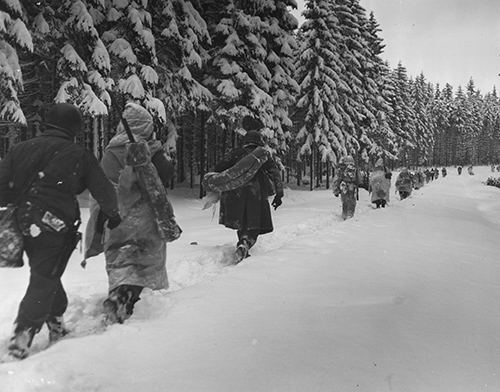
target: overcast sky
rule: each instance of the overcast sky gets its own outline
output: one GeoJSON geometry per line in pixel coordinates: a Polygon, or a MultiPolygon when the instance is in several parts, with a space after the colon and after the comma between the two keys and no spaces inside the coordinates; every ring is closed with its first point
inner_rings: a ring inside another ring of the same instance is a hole
{"type": "MultiPolygon", "coordinates": [[[[477,87],[484,93],[492,90],[493,86],[500,87],[500,18],[500,0],[361,0],[361,4],[368,12],[373,11],[382,29],[381,35],[386,46],[383,56],[394,68],[400,60],[413,77],[423,71],[429,81],[443,85],[447,82],[455,86],[466,85],[471,76],[474,80],[477,87]]],[[[297,0],[300,9],[294,13],[302,23],[303,17],[298,16],[304,7],[305,0],[297,0]]]]}

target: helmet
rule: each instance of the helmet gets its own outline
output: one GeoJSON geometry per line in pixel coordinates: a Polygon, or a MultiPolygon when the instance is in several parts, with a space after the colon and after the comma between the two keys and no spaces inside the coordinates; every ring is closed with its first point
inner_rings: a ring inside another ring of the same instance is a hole
{"type": "Polygon", "coordinates": [[[79,109],[74,105],[67,103],[58,103],[51,107],[46,116],[45,125],[50,128],[54,128],[60,130],[73,137],[80,133],[82,130],[82,115],[79,109]]]}

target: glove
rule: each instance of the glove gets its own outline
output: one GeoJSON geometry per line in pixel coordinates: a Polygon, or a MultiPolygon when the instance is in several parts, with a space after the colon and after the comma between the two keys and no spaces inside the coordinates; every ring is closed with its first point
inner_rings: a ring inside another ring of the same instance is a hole
{"type": "Polygon", "coordinates": [[[120,224],[122,220],[120,216],[119,215],[115,215],[115,216],[108,218],[107,227],[111,230],[115,229],[120,224]]]}
{"type": "Polygon", "coordinates": [[[274,211],[275,210],[280,206],[282,205],[282,197],[280,196],[275,196],[273,200],[271,205],[274,207],[274,211]]]}

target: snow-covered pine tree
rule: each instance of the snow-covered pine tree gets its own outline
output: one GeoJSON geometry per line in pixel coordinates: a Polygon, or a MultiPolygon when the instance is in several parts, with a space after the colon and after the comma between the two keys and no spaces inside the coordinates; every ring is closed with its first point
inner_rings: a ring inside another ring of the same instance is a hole
{"type": "Polygon", "coordinates": [[[167,148],[172,154],[176,146],[176,139],[180,136],[180,154],[176,154],[178,158],[178,178],[182,181],[185,177],[185,168],[189,165],[192,183],[195,166],[202,177],[205,171],[207,160],[206,112],[210,110],[210,104],[213,98],[209,90],[201,83],[203,68],[207,61],[208,55],[208,50],[211,40],[206,23],[201,13],[203,9],[200,1],[176,0],[170,0],[164,1],[154,0],[150,2],[152,8],[153,22],[153,33],[157,40],[158,71],[160,78],[157,93],[166,106],[169,129],[167,143],[167,148]]]}
{"type": "Polygon", "coordinates": [[[217,124],[222,140],[222,151],[226,150],[230,138],[232,145],[235,139],[234,130],[239,131],[239,121],[247,115],[259,118],[266,127],[271,128],[273,123],[273,101],[269,93],[269,85],[271,74],[265,63],[268,53],[265,45],[260,36],[262,29],[262,20],[256,14],[267,8],[269,1],[211,0],[204,3],[204,10],[212,39],[211,57],[205,72],[204,84],[211,90],[215,98],[213,103],[214,109],[211,122],[217,124]],[[250,7],[252,12],[247,12],[250,7]]]}
{"type": "Polygon", "coordinates": [[[415,136],[416,142],[412,152],[413,157],[412,162],[415,165],[427,164],[432,163],[432,154],[434,143],[434,123],[431,110],[433,98],[433,93],[426,81],[424,74],[422,72],[411,85],[411,103],[415,117],[415,136]]]}
{"type": "Polygon", "coordinates": [[[497,133],[498,117],[499,114],[498,109],[498,99],[495,88],[493,91],[486,94],[484,98],[481,113],[482,121],[478,136],[477,143],[478,162],[482,164],[494,163],[496,158],[494,154],[495,141],[495,137],[497,133]]]}
{"type": "Polygon", "coordinates": [[[349,148],[353,143],[353,136],[344,132],[347,116],[340,105],[339,96],[350,88],[341,81],[341,75],[345,70],[339,56],[338,42],[341,38],[338,20],[335,16],[332,2],[324,0],[307,0],[304,15],[306,19],[301,28],[301,43],[296,65],[296,79],[300,87],[300,91],[297,101],[297,107],[303,114],[303,119],[299,120],[299,129],[296,138],[300,146],[298,153],[298,160],[305,156],[310,157],[317,149],[323,162],[329,162],[336,163],[339,158],[347,154],[349,148]]]}
{"type": "Polygon", "coordinates": [[[377,145],[371,137],[377,130],[378,124],[376,115],[377,111],[376,107],[379,96],[377,85],[374,79],[377,75],[376,67],[378,62],[371,50],[369,43],[371,36],[365,10],[360,4],[358,0],[335,0],[335,14],[338,19],[341,33],[340,50],[340,55],[346,71],[342,73],[342,80],[349,87],[340,97],[344,111],[349,116],[344,122],[347,127],[344,132],[355,135],[354,143],[348,147],[352,154],[356,154],[359,161],[368,162],[370,154],[374,155],[377,150],[377,145]]]}
{"type": "Polygon", "coordinates": [[[153,22],[153,30],[157,43],[158,68],[160,77],[158,92],[159,97],[165,102],[167,112],[174,114],[180,114],[199,109],[208,109],[208,105],[212,98],[211,94],[198,80],[203,65],[207,59],[207,49],[211,41],[206,22],[200,14],[201,6],[192,1],[186,0],[150,0],[153,22]]]}
{"type": "Polygon", "coordinates": [[[393,127],[393,131],[396,135],[399,156],[399,160],[402,165],[408,165],[409,161],[409,151],[417,145],[415,126],[415,114],[412,107],[410,97],[410,87],[406,69],[400,62],[395,70],[393,70],[392,75],[395,94],[391,103],[392,108],[391,123],[393,127]]]}
{"type": "Polygon", "coordinates": [[[434,119],[435,125],[435,137],[433,151],[433,162],[437,165],[449,165],[447,140],[450,128],[450,102],[446,100],[445,90],[441,91],[439,84],[436,84],[434,98],[430,109],[432,118],[434,119]]]}
{"type": "Polygon", "coordinates": [[[111,76],[115,85],[116,96],[118,99],[114,108],[115,112],[120,113],[124,101],[133,101],[145,106],[158,121],[165,123],[166,119],[165,107],[162,101],[157,97],[156,90],[159,80],[159,76],[156,70],[158,63],[156,52],[156,40],[152,30],[152,17],[148,0],[108,0],[104,4],[102,21],[99,25],[102,39],[108,50],[113,66],[111,76]]]}
{"type": "Polygon", "coordinates": [[[454,110],[452,114],[452,121],[455,141],[454,146],[454,150],[453,161],[457,164],[463,165],[467,164],[466,155],[467,148],[466,144],[469,126],[468,122],[471,115],[469,106],[467,101],[467,97],[463,90],[462,86],[459,86],[456,93],[454,101],[454,110]]]}
{"type": "MultiPolygon", "coordinates": [[[[60,56],[57,66],[58,77],[61,82],[58,92],[54,100],[58,102],[69,102],[79,106],[83,113],[94,117],[108,114],[108,108],[111,103],[109,92],[113,85],[112,80],[108,77],[111,67],[109,55],[102,41],[96,28],[93,16],[89,13],[89,9],[93,9],[92,5],[99,6],[99,2],[75,0],[76,1],[66,1],[61,4],[55,1],[53,3],[55,14],[51,13],[47,20],[55,27],[59,27],[59,21],[56,15],[62,15],[64,22],[62,26],[64,43],[60,50],[60,56]]],[[[43,18],[44,14],[39,17],[43,18]]]]}
{"type": "Polygon", "coordinates": [[[253,7],[257,10],[256,14],[261,20],[261,28],[259,34],[259,38],[264,44],[267,54],[264,63],[270,73],[270,81],[267,90],[272,99],[273,108],[272,121],[268,126],[272,132],[269,136],[271,146],[283,151],[287,150],[291,135],[289,131],[293,124],[289,116],[289,108],[295,103],[295,97],[300,88],[294,78],[295,67],[294,58],[297,47],[294,32],[298,26],[297,20],[290,12],[290,8],[297,8],[296,0],[276,0],[268,2],[266,6],[259,8],[249,2],[247,7],[253,7]]]}
{"type": "Polygon", "coordinates": [[[483,116],[482,109],[484,105],[482,96],[479,90],[476,89],[473,79],[471,78],[468,83],[467,88],[467,100],[471,115],[468,122],[468,134],[466,144],[466,161],[477,165],[478,161],[478,153],[477,151],[479,134],[482,126],[482,118],[483,116]]]}
{"type": "Polygon", "coordinates": [[[26,119],[19,102],[18,94],[22,89],[22,74],[17,51],[19,49],[29,51],[33,51],[33,44],[31,35],[24,22],[25,15],[23,9],[19,0],[0,0],[0,118],[19,123],[26,124],[26,119]]]}
{"type": "Polygon", "coordinates": [[[392,110],[390,103],[394,95],[394,87],[390,78],[390,68],[380,57],[383,52],[385,46],[382,39],[378,34],[381,30],[373,12],[371,12],[366,26],[367,31],[366,36],[367,42],[370,50],[371,60],[371,68],[367,69],[371,79],[375,82],[376,88],[371,97],[375,98],[372,105],[377,122],[376,129],[370,131],[370,137],[376,146],[375,154],[371,154],[375,160],[379,155],[392,160],[397,158],[396,137],[390,125],[390,121],[392,110]]]}

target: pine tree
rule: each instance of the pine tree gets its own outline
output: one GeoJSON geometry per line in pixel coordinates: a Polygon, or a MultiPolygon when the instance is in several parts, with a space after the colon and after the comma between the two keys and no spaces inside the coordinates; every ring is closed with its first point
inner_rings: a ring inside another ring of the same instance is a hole
{"type": "Polygon", "coordinates": [[[382,39],[378,35],[381,30],[372,11],[367,22],[367,42],[370,50],[371,58],[371,69],[369,69],[371,79],[375,82],[376,87],[371,96],[373,100],[373,108],[377,123],[376,128],[370,132],[370,137],[376,145],[376,151],[371,154],[375,157],[384,156],[395,160],[397,155],[396,144],[396,136],[392,130],[390,122],[392,111],[391,102],[394,98],[394,87],[390,78],[390,71],[389,67],[380,57],[383,52],[385,46],[382,39]]]}
{"type": "Polygon", "coordinates": [[[233,0],[224,0],[210,5],[214,11],[209,23],[209,29],[212,39],[212,55],[208,63],[205,75],[204,83],[211,91],[215,98],[213,119],[228,136],[233,139],[232,130],[238,130],[239,121],[245,116],[249,115],[260,119],[265,126],[270,127],[273,123],[273,109],[272,98],[269,94],[269,82],[271,74],[265,63],[267,55],[265,44],[259,37],[262,26],[262,20],[254,15],[256,11],[261,11],[267,3],[255,2],[245,2],[233,0]],[[248,13],[248,8],[252,9],[252,14],[248,13]]]}
{"type": "Polygon", "coordinates": [[[339,57],[338,43],[341,38],[337,19],[331,2],[320,0],[308,0],[304,14],[306,20],[301,29],[303,43],[300,48],[297,63],[296,78],[300,86],[299,98],[297,102],[298,109],[304,109],[305,115],[296,138],[300,142],[299,157],[311,156],[316,148],[319,152],[323,161],[330,161],[335,162],[342,156],[347,154],[347,148],[353,144],[353,138],[349,133],[346,138],[344,122],[347,117],[340,104],[339,95],[349,88],[341,80],[340,76],[344,69],[339,57]]]}
{"type": "Polygon", "coordinates": [[[415,114],[411,105],[410,96],[410,84],[407,75],[406,69],[400,62],[397,67],[392,73],[392,77],[394,88],[394,97],[391,103],[393,111],[392,110],[391,121],[393,128],[393,132],[396,134],[397,146],[399,152],[400,160],[404,165],[408,165],[410,151],[417,146],[416,132],[415,127],[415,114]]]}
{"type": "Polygon", "coordinates": [[[378,126],[376,115],[377,111],[375,107],[379,94],[375,80],[377,60],[370,48],[369,41],[373,38],[370,33],[368,20],[366,18],[365,11],[360,5],[358,0],[336,0],[335,14],[338,19],[341,33],[340,55],[346,71],[341,74],[344,84],[349,87],[340,97],[343,108],[348,117],[344,122],[346,126],[345,133],[354,135],[353,142],[348,148],[351,153],[355,153],[364,161],[368,161],[369,155],[376,152],[377,146],[372,137],[378,126]]]}
{"type": "Polygon", "coordinates": [[[1,0],[0,3],[0,108],[0,118],[19,123],[26,124],[26,118],[21,108],[18,95],[23,86],[21,69],[17,52],[18,49],[25,50],[33,52],[33,44],[31,35],[23,21],[25,16],[19,0],[1,0]]]}
{"type": "Polygon", "coordinates": [[[296,8],[296,0],[276,0],[273,2],[269,2],[267,7],[261,8],[257,15],[261,20],[261,29],[259,33],[259,38],[264,44],[267,54],[264,63],[270,73],[267,90],[272,99],[273,109],[272,122],[268,125],[272,134],[269,134],[271,145],[282,151],[287,150],[287,143],[291,136],[289,130],[293,125],[289,115],[289,109],[295,102],[294,98],[300,89],[294,78],[295,67],[294,58],[297,48],[294,32],[298,27],[298,23],[287,7],[296,8]]]}
{"type": "MultiPolygon", "coordinates": [[[[111,68],[110,58],[95,26],[94,20],[86,4],[82,1],[78,0],[71,2],[66,2],[57,8],[57,12],[67,17],[62,27],[65,41],[60,51],[61,55],[57,64],[57,72],[61,83],[57,94],[54,100],[58,102],[68,102],[73,103],[81,108],[84,114],[88,114],[92,116],[108,114],[108,108],[111,104],[109,92],[113,85],[112,79],[108,78],[111,68]]],[[[60,26],[59,20],[50,17],[53,27],[60,26]]]]}
{"type": "Polygon", "coordinates": [[[432,150],[434,146],[434,123],[431,112],[433,97],[433,91],[426,82],[425,77],[422,72],[412,84],[411,97],[411,102],[415,118],[415,146],[413,150],[413,164],[431,163],[432,157],[432,150]]]}

